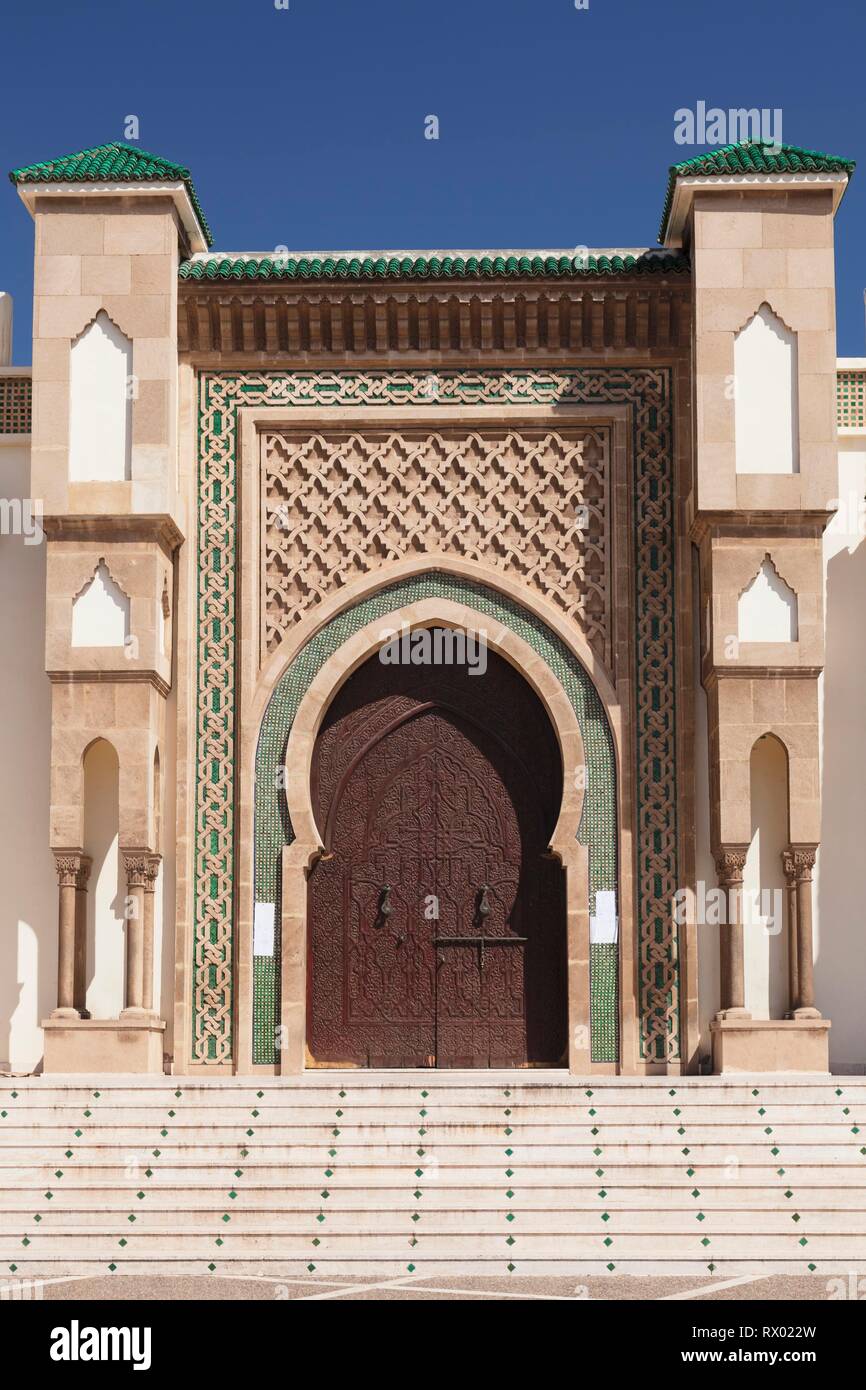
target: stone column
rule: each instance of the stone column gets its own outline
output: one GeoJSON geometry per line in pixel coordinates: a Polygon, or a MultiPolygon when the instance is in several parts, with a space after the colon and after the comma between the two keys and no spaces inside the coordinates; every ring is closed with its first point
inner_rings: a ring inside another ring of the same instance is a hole
{"type": "Polygon", "coordinates": [[[722,986],[720,1016],[751,1018],[745,1006],[744,954],[742,912],[742,885],[747,846],[722,846],[715,856],[719,885],[725,890],[726,924],[721,925],[721,974],[722,986]]]}
{"type": "Polygon", "coordinates": [[[144,888],[143,978],[143,1007],[148,1012],[153,1012],[154,985],[154,916],[156,883],[162,856],[150,853],[147,857],[147,864],[144,888]]]}
{"type": "Polygon", "coordinates": [[[797,938],[797,912],[796,871],[794,851],[789,847],[782,851],[781,855],[786,883],[787,945],[788,957],[788,978],[789,1012],[791,1016],[797,1006],[799,987],[797,938]]]}
{"type": "Polygon", "coordinates": [[[821,1014],[815,1006],[813,958],[812,899],[812,872],[816,859],[817,845],[792,845],[790,851],[792,855],[796,888],[797,956],[798,973],[794,1012],[794,1018],[820,1018],[821,1014]]]}
{"type": "Polygon", "coordinates": [[[144,850],[133,849],[122,851],[127,879],[126,927],[127,938],[126,961],[126,1004],[120,1017],[144,1017],[146,1013],[144,1002],[144,949],[145,923],[144,898],[147,879],[149,854],[144,850]]]}
{"type": "Polygon", "coordinates": [[[84,854],[79,849],[54,851],[59,888],[57,1007],[52,1011],[51,1019],[79,1019],[80,1014],[75,1002],[77,892],[84,854]]]}
{"type": "Polygon", "coordinates": [[[81,1017],[86,1019],[90,1016],[86,1008],[86,966],[87,944],[87,886],[93,862],[89,856],[82,855],[76,883],[75,902],[75,930],[73,998],[75,1007],[81,1017]]]}

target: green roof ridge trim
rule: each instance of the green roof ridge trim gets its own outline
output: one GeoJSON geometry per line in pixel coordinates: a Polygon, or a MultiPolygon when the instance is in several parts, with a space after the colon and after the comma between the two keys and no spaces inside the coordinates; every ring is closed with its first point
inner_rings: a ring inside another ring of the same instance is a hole
{"type": "Polygon", "coordinates": [[[129,144],[117,141],[98,146],[51,160],[20,167],[10,172],[9,179],[16,184],[31,182],[111,182],[172,180],[184,183],[208,246],[213,245],[213,237],[197,196],[188,168],[129,144]]]}
{"type": "Polygon", "coordinates": [[[684,273],[690,268],[687,258],[680,252],[649,251],[638,256],[509,256],[413,255],[402,257],[293,256],[289,255],[257,258],[223,255],[184,261],[178,269],[181,280],[201,281],[322,280],[487,278],[494,279],[546,277],[576,278],[656,273],[684,273]]]}
{"type": "Polygon", "coordinates": [[[856,161],[792,145],[777,146],[770,142],[747,140],[707,151],[688,160],[670,166],[668,182],[660,229],[659,240],[664,239],[678,177],[691,175],[720,176],[748,173],[782,174],[808,172],[853,174],[856,161]]]}

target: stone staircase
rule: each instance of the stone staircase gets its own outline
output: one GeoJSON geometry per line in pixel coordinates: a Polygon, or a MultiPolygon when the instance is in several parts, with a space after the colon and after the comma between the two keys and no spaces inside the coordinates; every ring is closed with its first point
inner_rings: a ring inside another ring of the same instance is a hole
{"type": "Polygon", "coordinates": [[[0,1278],[104,1273],[297,1275],[520,1274],[656,1274],[843,1273],[866,1271],[866,1078],[574,1078],[561,1073],[317,1071],[300,1078],[30,1078],[0,1083],[0,1278]]]}

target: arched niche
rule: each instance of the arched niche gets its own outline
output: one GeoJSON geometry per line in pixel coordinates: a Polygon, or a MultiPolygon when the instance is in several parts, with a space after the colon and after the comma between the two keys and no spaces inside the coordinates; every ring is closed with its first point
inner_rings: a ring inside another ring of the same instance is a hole
{"type": "Polygon", "coordinates": [[[791,474],[799,471],[798,369],[797,336],[765,302],[736,335],[734,341],[735,434],[737,474],[791,474]]]}
{"type": "Polygon", "coordinates": [[[129,480],[131,476],[132,404],[132,343],[104,311],[100,311],[73,343],[70,356],[69,477],[71,482],[112,482],[129,480]]]}
{"type": "Polygon", "coordinates": [[[73,600],[71,643],[72,647],[123,647],[129,635],[130,623],[130,599],[111,576],[104,559],[100,559],[91,578],[73,600]]]}
{"type": "Polygon", "coordinates": [[[790,642],[798,640],[798,606],[797,595],[777,570],[768,553],[755,576],[738,598],[738,637],[740,642],[790,642]]]}

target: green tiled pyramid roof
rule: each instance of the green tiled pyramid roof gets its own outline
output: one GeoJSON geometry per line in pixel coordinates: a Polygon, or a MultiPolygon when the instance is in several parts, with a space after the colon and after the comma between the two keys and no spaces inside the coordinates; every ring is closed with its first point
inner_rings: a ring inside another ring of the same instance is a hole
{"type": "Polygon", "coordinates": [[[790,145],[775,146],[768,142],[756,141],[742,141],[699,155],[689,160],[670,166],[667,190],[660,231],[660,240],[664,237],[671,209],[677,178],[681,176],[736,175],[746,173],[776,174],[809,172],[853,174],[856,162],[819,151],[813,151],[790,145]]]}
{"type": "Polygon", "coordinates": [[[189,170],[185,167],[123,142],[113,142],[51,160],[12,170],[9,176],[14,184],[30,182],[74,182],[183,181],[208,246],[212,245],[213,238],[195,191],[189,170]]]}
{"type": "Polygon", "coordinates": [[[181,280],[204,281],[321,280],[493,278],[574,278],[687,272],[689,263],[681,253],[650,251],[636,255],[589,255],[583,258],[564,254],[511,253],[485,254],[437,252],[408,254],[326,255],[247,256],[219,255],[196,257],[180,264],[179,273],[181,280]]]}

